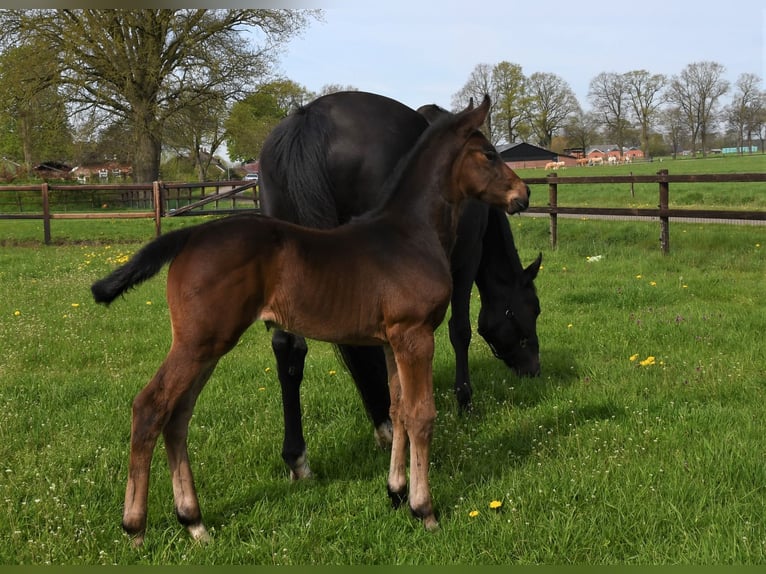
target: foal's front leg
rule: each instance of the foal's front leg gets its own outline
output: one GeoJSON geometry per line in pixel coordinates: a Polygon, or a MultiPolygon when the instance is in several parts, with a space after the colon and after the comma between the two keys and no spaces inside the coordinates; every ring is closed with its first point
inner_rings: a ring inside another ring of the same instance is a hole
{"type": "Polygon", "coordinates": [[[406,487],[405,465],[407,440],[410,445],[410,476],[409,503],[412,514],[422,519],[426,530],[435,530],[439,527],[433,511],[428,478],[430,459],[430,448],[436,411],[433,393],[432,366],[434,347],[433,331],[424,327],[418,330],[412,330],[391,342],[391,350],[387,352],[387,362],[391,364],[390,353],[396,366],[396,374],[391,380],[392,421],[394,425],[394,437],[389,478],[389,491],[402,492],[406,487]]]}

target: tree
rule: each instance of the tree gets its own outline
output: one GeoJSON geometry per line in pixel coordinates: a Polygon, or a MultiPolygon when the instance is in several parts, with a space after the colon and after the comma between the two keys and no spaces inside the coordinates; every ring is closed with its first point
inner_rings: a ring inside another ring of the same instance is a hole
{"type": "Polygon", "coordinates": [[[592,112],[583,113],[581,109],[577,113],[570,115],[564,128],[565,133],[569,141],[570,147],[581,147],[585,153],[589,145],[593,143],[598,131],[598,117],[592,112]]]}
{"type": "Polygon", "coordinates": [[[452,96],[451,104],[454,112],[464,109],[469,103],[472,98],[475,105],[478,105],[483,99],[485,94],[489,94],[491,99],[491,108],[486,120],[485,127],[485,133],[493,145],[497,144],[500,138],[496,132],[492,118],[497,106],[497,94],[493,91],[492,74],[492,67],[487,64],[478,64],[471,73],[466,83],[459,91],[452,96]]]}
{"type": "Polygon", "coordinates": [[[631,107],[633,115],[640,130],[640,144],[645,157],[650,157],[649,142],[650,130],[658,118],[659,109],[663,102],[662,91],[667,83],[666,77],[661,74],[652,74],[645,70],[635,70],[622,75],[628,101],[631,107]]]}
{"type": "Polygon", "coordinates": [[[680,107],[671,107],[663,110],[660,114],[660,121],[665,127],[673,159],[675,159],[679,150],[683,150],[683,143],[685,139],[689,138],[689,133],[686,131],[687,125],[684,114],[680,107]]]}
{"type": "Polygon", "coordinates": [[[556,132],[564,127],[569,116],[578,113],[581,109],[572,89],[562,78],[555,74],[536,72],[529,77],[528,82],[530,102],[529,115],[530,126],[540,145],[546,147],[550,145],[553,136],[556,132]]]}
{"type": "Polygon", "coordinates": [[[760,129],[756,130],[757,120],[764,97],[764,92],[760,89],[761,79],[757,74],[746,73],[739,76],[736,82],[737,91],[725,111],[726,120],[734,130],[737,136],[737,146],[743,148],[746,140],[749,148],[752,146],[752,134],[760,129]]]}
{"type": "Polygon", "coordinates": [[[526,93],[526,78],[523,73],[520,65],[504,61],[498,64],[493,68],[491,78],[492,93],[496,99],[493,123],[497,130],[497,134],[508,143],[515,143],[521,136],[521,127],[528,114],[529,99],[526,93]]]}
{"type": "Polygon", "coordinates": [[[81,109],[93,107],[107,110],[127,120],[133,131],[135,151],[134,175],[140,183],[158,178],[163,129],[168,119],[190,107],[201,106],[212,100],[233,98],[256,84],[268,72],[273,55],[292,35],[306,26],[309,18],[322,13],[317,11],[252,9],[230,10],[184,9],[128,9],[86,10],[51,9],[47,10],[3,10],[0,14],[0,25],[6,42],[50,47],[58,56],[57,61],[64,86],[69,90],[69,101],[81,109]],[[245,31],[254,33],[252,41],[243,35],[245,31]]]}
{"type": "Polygon", "coordinates": [[[590,81],[588,97],[596,114],[606,128],[607,136],[614,139],[622,154],[626,139],[625,133],[629,124],[627,117],[628,113],[628,97],[625,79],[622,75],[610,72],[602,72],[590,81]]]}
{"type": "Polygon", "coordinates": [[[681,110],[691,136],[692,151],[695,152],[698,137],[702,148],[703,156],[707,155],[707,139],[714,120],[718,101],[729,90],[729,83],[721,77],[725,72],[724,66],[716,62],[708,61],[703,61],[687,65],[678,76],[674,76],[670,82],[668,94],[669,100],[681,110]]]}
{"type": "Polygon", "coordinates": [[[263,142],[268,134],[280,120],[287,116],[291,111],[313,99],[313,95],[303,87],[289,80],[280,80],[262,86],[257,92],[251,94],[241,101],[234,104],[225,123],[227,147],[231,158],[241,161],[247,161],[259,157],[263,142]]]}
{"type": "Polygon", "coordinates": [[[0,142],[0,153],[22,160],[27,170],[42,160],[66,160],[72,141],[70,128],[63,98],[56,90],[54,58],[44,47],[21,45],[6,49],[0,56],[0,114],[3,118],[2,122],[6,127],[3,131],[4,136],[0,142]]]}

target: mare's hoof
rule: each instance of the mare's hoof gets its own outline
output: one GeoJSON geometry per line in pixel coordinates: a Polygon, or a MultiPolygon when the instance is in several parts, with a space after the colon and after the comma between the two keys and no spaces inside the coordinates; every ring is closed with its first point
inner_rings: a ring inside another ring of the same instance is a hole
{"type": "Polygon", "coordinates": [[[290,466],[290,477],[292,481],[304,480],[313,478],[313,474],[308,463],[307,456],[303,454],[296,460],[294,464],[290,466]]]}
{"type": "Polygon", "coordinates": [[[189,533],[194,540],[202,544],[207,544],[213,541],[204,525],[202,523],[198,523],[198,524],[186,527],[189,533]]]}
{"type": "Polygon", "coordinates": [[[430,516],[423,519],[423,524],[426,531],[431,532],[436,532],[440,530],[440,526],[438,522],[433,515],[430,516]]]}

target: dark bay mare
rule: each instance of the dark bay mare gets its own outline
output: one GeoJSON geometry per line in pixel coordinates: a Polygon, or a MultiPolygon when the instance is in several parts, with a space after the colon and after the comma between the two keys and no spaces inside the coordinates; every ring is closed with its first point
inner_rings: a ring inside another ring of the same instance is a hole
{"type": "Polygon", "coordinates": [[[164,436],[177,517],[195,539],[207,540],[188,455],[188,426],[198,397],[222,356],[232,349],[251,324],[259,320],[305,337],[340,344],[383,346],[389,379],[393,436],[387,490],[395,507],[407,498],[411,510],[429,530],[437,528],[428,481],[431,442],[436,411],[433,390],[434,331],[444,319],[453,287],[446,253],[454,242],[460,208],[465,198],[474,197],[516,213],[528,206],[528,187],[505,164],[479,129],[489,110],[489,97],[480,104],[430,125],[388,182],[388,197],[381,207],[332,230],[318,230],[255,214],[228,217],[170,232],[145,245],[125,264],[91,286],[95,301],[108,304],[132,287],[152,277],[168,262],[167,293],[173,340],[163,364],[133,401],[129,465],[122,527],[141,545],[145,536],[151,458],[160,433],[164,436]],[[408,490],[406,452],[410,452],[408,490]]]}
{"type": "MultiPolygon", "coordinates": [[[[314,228],[333,228],[378,207],[385,201],[385,181],[430,123],[450,113],[434,105],[423,106],[416,111],[395,100],[376,94],[355,91],[334,93],[314,100],[281,122],[265,140],[260,159],[260,198],[264,214],[314,228]]],[[[495,354],[519,375],[538,375],[540,368],[536,322],[540,307],[534,284],[542,257],[523,269],[504,210],[469,198],[460,217],[455,244],[450,257],[453,287],[449,333],[455,356],[455,393],[461,409],[470,408],[472,394],[467,353],[471,339],[470,301],[473,284],[477,284],[481,298],[478,330],[495,354]]],[[[282,392],[285,423],[283,457],[294,479],[310,476],[301,418],[300,391],[307,345],[302,337],[276,329],[272,340],[282,392]]],[[[337,348],[359,391],[366,410],[374,425],[376,439],[381,446],[390,443],[389,394],[382,348],[341,345],[337,348]]]]}

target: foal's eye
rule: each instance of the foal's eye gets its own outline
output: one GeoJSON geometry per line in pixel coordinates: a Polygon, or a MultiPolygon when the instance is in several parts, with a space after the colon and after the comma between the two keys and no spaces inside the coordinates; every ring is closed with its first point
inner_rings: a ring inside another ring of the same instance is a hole
{"type": "Polygon", "coordinates": [[[519,342],[520,347],[524,350],[527,346],[528,341],[526,338],[522,338],[519,342]]]}

